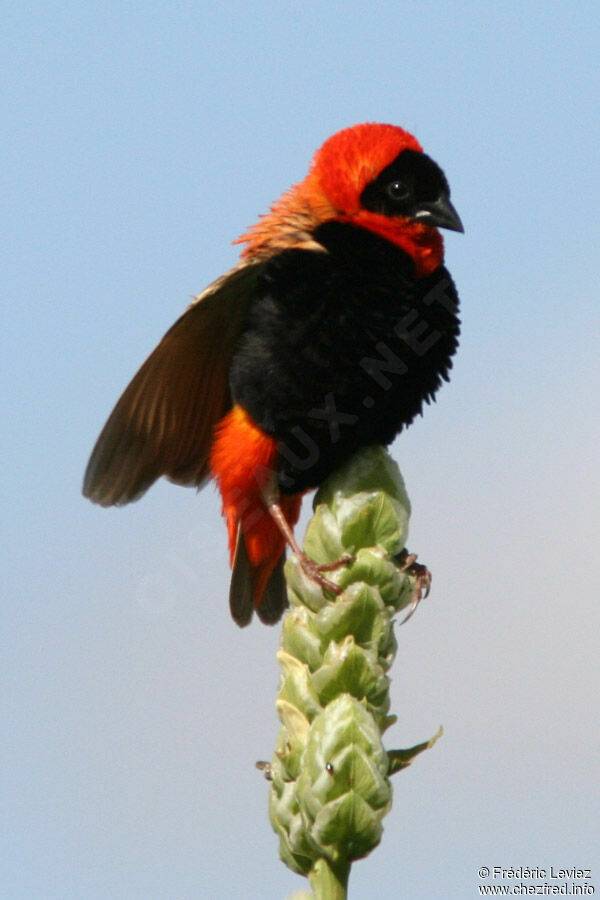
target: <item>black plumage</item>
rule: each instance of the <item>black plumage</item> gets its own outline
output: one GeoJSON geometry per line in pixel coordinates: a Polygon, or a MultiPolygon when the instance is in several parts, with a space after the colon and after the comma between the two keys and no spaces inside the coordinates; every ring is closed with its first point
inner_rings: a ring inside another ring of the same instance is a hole
{"type": "Polygon", "coordinates": [[[423,278],[415,277],[414,264],[408,253],[371,231],[335,220],[319,226],[314,236],[324,250],[287,249],[267,261],[248,308],[246,323],[231,364],[230,384],[233,400],[245,408],[259,427],[279,441],[279,486],[284,493],[295,493],[317,485],[361,446],[371,443],[387,444],[418,415],[448,375],[459,334],[458,297],[449,273],[443,266],[423,278]]]}

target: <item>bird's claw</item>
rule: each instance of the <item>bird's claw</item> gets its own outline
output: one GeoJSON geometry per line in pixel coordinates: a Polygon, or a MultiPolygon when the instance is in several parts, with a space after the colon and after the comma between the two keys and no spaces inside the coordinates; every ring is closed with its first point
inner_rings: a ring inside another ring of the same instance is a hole
{"type": "Polygon", "coordinates": [[[342,556],[333,562],[328,564],[318,564],[303,553],[298,555],[299,562],[302,569],[306,576],[319,585],[322,589],[330,592],[337,596],[341,595],[343,588],[326,578],[322,573],[332,571],[342,566],[354,562],[355,557],[348,554],[342,556]]]}
{"type": "Polygon", "coordinates": [[[356,557],[350,554],[344,554],[332,563],[318,565],[319,572],[332,571],[344,565],[348,565],[354,563],[356,559],[356,557]]]}

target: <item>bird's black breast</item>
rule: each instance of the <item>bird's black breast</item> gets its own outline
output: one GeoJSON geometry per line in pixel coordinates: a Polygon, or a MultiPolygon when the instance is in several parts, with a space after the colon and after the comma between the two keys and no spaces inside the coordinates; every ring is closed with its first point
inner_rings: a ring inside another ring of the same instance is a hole
{"type": "Polygon", "coordinates": [[[412,260],[404,251],[368,230],[339,222],[322,225],[314,234],[327,252],[298,249],[284,250],[269,261],[249,306],[245,329],[232,360],[230,384],[234,401],[244,407],[260,428],[277,438],[280,452],[279,479],[281,491],[291,494],[315,486],[358,449],[373,442],[386,445],[422,410],[423,401],[429,401],[448,374],[459,334],[458,299],[452,279],[443,266],[425,278],[415,279],[412,260]]]}

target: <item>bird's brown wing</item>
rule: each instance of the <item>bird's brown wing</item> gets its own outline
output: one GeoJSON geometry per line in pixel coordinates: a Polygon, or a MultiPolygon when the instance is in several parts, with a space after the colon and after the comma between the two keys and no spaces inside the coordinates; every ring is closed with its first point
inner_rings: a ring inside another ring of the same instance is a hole
{"type": "Polygon", "coordinates": [[[166,334],[136,374],[119,400],[100,434],[89,461],[84,478],[83,494],[102,506],[123,505],[140,497],[156,479],[163,475],[181,485],[200,485],[208,475],[208,461],[215,425],[230,407],[228,376],[232,353],[242,327],[247,303],[254,290],[262,266],[258,264],[241,264],[215,282],[197,297],[166,334]]]}

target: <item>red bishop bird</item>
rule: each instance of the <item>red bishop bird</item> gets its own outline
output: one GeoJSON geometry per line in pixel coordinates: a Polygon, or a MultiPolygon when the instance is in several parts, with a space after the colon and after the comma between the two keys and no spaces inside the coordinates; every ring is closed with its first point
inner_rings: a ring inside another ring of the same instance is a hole
{"type": "MultiPolygon", "coordinates": [[[[458,299],[452,279],[443,265],[443,243],[438,228],[463,231],[444,173],[409,132],[393,125],[366,123],[340,131],[318,149],[306,178],[287,192],[238,241],[245,244],[239,263],[200,294],[169,330],[126,388],[98,438],[85,474],[83,493],[102,506],[120,505],[138,499],[160,475],[180,484],[199,487],[212,477],[220,489],[229,535],[232,570],[230,605],[233,618],[240,626],[249,623],[254,609],[263,622],[275,623],[287,604],[283,574],[286,542],[299,553],[293,534],[304,492],[317,486],[361,447],[376,443],[388,445],[403,427],[409,425],[448,377],[459,336],[458,299]]],[[[301,553],[300,562],[309,575],[326,587],[333,587],[314,563],[301,553]]]]}

